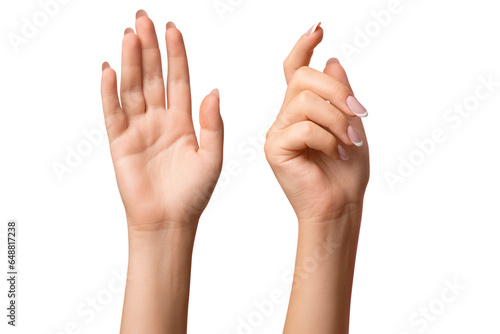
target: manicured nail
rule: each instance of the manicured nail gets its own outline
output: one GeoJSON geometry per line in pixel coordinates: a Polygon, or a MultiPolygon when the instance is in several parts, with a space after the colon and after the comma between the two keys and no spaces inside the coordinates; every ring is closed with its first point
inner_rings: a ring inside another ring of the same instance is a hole
{"type": "Polygon", "coordinates": [[[358,134],[354,128],[350,125],[349,126],[347,129],[347,133],[349,138],[355,146],[361,147],[363,145],[363,141],[358,134]]]}
{"type": "Polygon", "coordinates": [[[319,26],[320,28],[321,22],[319,22],[314,25],[306,32],[306,36],[312,35],[318,28],[319,26]]]}
{"type": "Polygon", "coordinates": [[[131,28],[126,28],[124,32],[124,36],[125,35],[129,33],[134,33],[134,30],[131,28]]]}
{"type": "Polygon", "coordinates": [[[136,19],[140,18],[141,17],[146,16],[146,17],[148,16],[146,12],[147,11],[145,11],[141,9],[142,10],[138,10],[136,14],[136,19]]]}
{"type": "Polygon", "coordinates": [[[102,65],[102,71],[103,71],[108,68],[110,68],[110,66],[108,62],[104,62],[102,65]]]}
{"type": "Polygon", "coordinates": [[[359,102],[354,96],[349,96],[346,102],[350,110],[356,115],[360,117],[364,117],[368,116],[368,112],[367,111],[359,102]]]}
{"type": "Polygon", "coordinates": [[[211,94],[213,94],[217,96],[219,98],[220,98],[220,94],[218,89],[213,89],[211,92],[211,94]]]}
{"type": "Polygon", "coordinates": [[[345,161],[349,159],[349,158],[345,150],[342,146],[338,145],[338,151],[339,155],[341,158],[341,159],[345,161]]]}
{"type": "Polygon", "coordinates": [[[172,28],[176,28],[176,26],[173,22],[169,21],[166,26],[166,29],[172,28]]]}
{"type": "Polygon", "coordinates": [[[328,65],[332,63],[339,63],[339,60],[337,58],[333,57],[331,58],[327,61],[326,65],[328,65]]]}

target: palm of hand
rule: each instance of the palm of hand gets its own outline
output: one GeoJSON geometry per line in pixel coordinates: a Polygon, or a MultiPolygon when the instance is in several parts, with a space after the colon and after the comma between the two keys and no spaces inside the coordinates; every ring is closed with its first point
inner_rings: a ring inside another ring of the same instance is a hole
{"type": "Polygon", "coordinates": [[[159,226],[179,227],[191,223],[196,223],[208,202],[221,170],[222,165],[223,125],[219,110],[219,90],[213,90],[203,101],[200,107],[200,141],[199,145],[195,134],[191,113],[191,98],[188,63],[182,35],[173,23],[167,23],[166,37],[168,64],[167,89],[164,84],[160,53],[154,25],[145,12],[139,11],[136,22],[137,35],[131,28],[126,29],[123,41],[120,99],[118,95],[116,74],[107,63],[103,64],[102,89],[103,107],[117,181],[126,212],[129,224],[142,227],[159,226]]]}
{"type": "Polygon", "coordinates": [[[119,189],[130,221],[151,224],[163,222],[174,223],[182,223],[178,220],[188,221],[197,220],[206,206],[217,181],[220,167],[212,163],[197,153],[198,147],[197,140],[189,120],[178,117],[176,110],[154,110],[137,117],[123,134],[110,143],[119,189]]]}
{"type": "Polygon", "coordinates": [[[335,160],[321,152],[309,149],[304,150],[280,163],[279,181],[283,188],[300,220],[327,221],[342,215],[350,205],[359,206],[369,177],[368,154],[368,148],[365,144],[361,152],[350,153],[351,158],[349,161],[335,160]]]}

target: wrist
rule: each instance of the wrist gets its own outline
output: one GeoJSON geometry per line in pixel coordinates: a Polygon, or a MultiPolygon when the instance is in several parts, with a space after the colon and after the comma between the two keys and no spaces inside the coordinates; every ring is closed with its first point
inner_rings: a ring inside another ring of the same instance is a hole
{"type": "Polygon", "coordinates": [[[299,243],[315,245],[320,245],[332,255],[336,254],[343,255],[356,252],[361,224],[362,210],[362,206],[346,207],[340,215],[325,217],[317,217],[313,219],[299,219],[299,243]]]}
{"type": "Polygon", "coordinates": [[[151,224],[138,224],[128,219],[128,236],[130,252],[145,251],[157,251],[164,252],[165,247],[171,251],[175,250],[190,249],[192,250],[196,233],[198,222],[194,221],[188,224],[170,221],[151,224]]]}
{"type": "Polygon", "coordinates": [[[334,229],[342,228],[347,224],[354,227],[359,225],[361,221],[363,202],[361,201],[355,203],[347,204],[338,209],[324,212],[321,214],[314,214],[310,212],[306,214],[302,213],[297,213],[297,217],[299,226],[308,226],[319,229],[334,229]]]}
{"type": "Polygon", "coordinates": [[[163,225],[160,227],[152,227],[144,228],[144,226],[129,225],[128,230],[129,251],[128,262],[128,270],[127,281],[131,282],[147,280],[153,280],[149,283],[153,286],[156,284],[163,285],[168,281],[170,285],[177,286],[184,286],[189,279],[190,271],[196,228],[192,226],[181,226],[177,228],[173,228],[163,225]]]}

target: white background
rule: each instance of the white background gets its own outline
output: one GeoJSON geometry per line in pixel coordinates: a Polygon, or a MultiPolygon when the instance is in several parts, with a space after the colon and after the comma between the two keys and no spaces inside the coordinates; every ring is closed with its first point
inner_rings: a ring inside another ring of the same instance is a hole
{"type": "MultiPolygon", "coordinates": [[[[261,139],[280,106],[286,88],[281,64],[298,37],[319,20],[326,32],[311,65],[320,70],[328,58],[336,55],[345,67],[358,98],[371,113],[365,122],[371,153],[371,179],[366,196],[353,291],[351,333],[498,333],[500,258],[498,201],[500,162],[498,158],[499,86],[480,101],[473,96],[483,77],[500,82],[498,34],[500,24],[495,0],[458,1],[400,0],[399,10],[381,29],[371,13],[388,9],[391,0],[361,1],[220,0],[231,9],[218,14],[213,1],[67,1],[24,43],[15,48],[8,38],[22,34],[22,27],[43,9],[38,1],[2,1],[0,12],[1,31],[0,206],[0,267],[6,272],[6,221],[13,218],[19,220],[19,293],[18,328],[7,327],[4,307],[0,315],[2,333],[118,333],[124,288],[116,277],[125,270],[127,261],[126,223],[106,139],[91,146],[91,152],[59,180],[53,168],[54,163],[66,164],[68,152],[87,140],[83,131],[99,131],[102,114],[99,90],[102,61],[106,61],[119,70],[123,29],[133,25],[136,10],[145,9],[156,24],[162,48],[165,23],[172,19],[184,34],[190,63],[196,125],[199,102],[214,88],[219,88],[226,132],[224,171],[216,193],[200,222],[194,253],[189,322],[189,333],[281,333],[287,299],[249,331],[238,330],[239,325],[258,310],[254,303],[268,299],[275,288],[288,296],[298,228],[292,211],[266,162],[261,139]],[[447,139],[424,156],[414,141],[428,140],[438,127],[447,139]],[[398,173],[401,158],[419,163],[391,189],[386,173],[398,173]],[[439,301],[447,280],[466,286],[450,304],[439,301]],[[467,103],[472,111],[462,119],[449,108],[467,103]],[[438,314],[428,321],[414,313],[431,306],[438,314]],[[364,28],[370,29],[369,42],[362,46],[356,38],[364,28]],[[351,56],[342,51],[342,46],[358,44],[357,53],[351,56]],[[88,304],[93,297],[97,300],[99,312],[88,304]],[[418,326],[409,318],[421,319],[418,326]],[[239,167],[228,168],[230,160],[239,167]]],[[[0,305],[6,305],[6,279],[0,281],[0,305]]]]}

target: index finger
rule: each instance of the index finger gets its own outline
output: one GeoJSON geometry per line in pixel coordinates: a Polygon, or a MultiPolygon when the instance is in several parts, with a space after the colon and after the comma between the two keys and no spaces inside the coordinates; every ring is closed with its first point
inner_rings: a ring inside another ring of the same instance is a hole
{"type": "Polygon", "coordinates": [[[323,35],[323,30],[320,26],[322,22],[319,22],[311,27],[298,41],[284,62],[284,68],[285,76],[287,83],[290,81],[297,69],[303,66],[308,66],[312,57],[315,47],[322,41],[323,35]]]}

